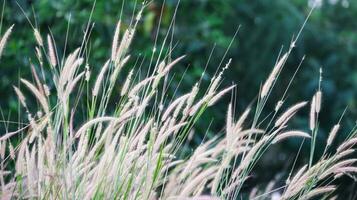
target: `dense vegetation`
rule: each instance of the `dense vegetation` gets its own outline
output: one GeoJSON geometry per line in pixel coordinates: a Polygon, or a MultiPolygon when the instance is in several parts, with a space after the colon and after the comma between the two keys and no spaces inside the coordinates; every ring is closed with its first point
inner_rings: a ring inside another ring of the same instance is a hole
{"type": "MultiPolygon", "coordinates": [[[[310,9],[306,1],[300,0],[255,1],[257,2],[231,0],[223,1],[181,1],[176,12],[177,1],[167,1],[163,4],[160,0],[152,2],[144,12],[140,25],[130,53],[139,60],[131,59],[128,63],[135,64],[144,58],[149,61],[158,29],[159,39],[157,46],[159,50],[174,16],[174,33],[168,37],[172,43],[164,47],[165,51],[173,50],[173,58],[187,53],[187,56],[174,71],[175,72],[167,96],[181,95],[189,91],[205,70],[206,62],[210,62],[203,78],[207,87],[219,66],[224,67],[221,61],[228,47],[230,47],[225,58],[233,58],[228,72],[224,77],[222,85],[228,86],[237,81],[237,98],[235,109],[241,112],[257,98],[257,90],[265,80],[281,51],[286,52],[294,35],[298,33],[310,9]],[[174,93],[179,83],[184,90],[174,93]],[[239,26],[239,30],[236,39],[232,39],[239,26]],[[161,9],[164,13],[160,19],[161,9]]],[[[298,101],[309,100],[311,95],[315,93],[319,83],[319,69],[323,68],[323,78],[321,89],[324,94],[323,104],[324,108],[320,116],[319,131],[316,142],[318,155],[324,152],[324,144],[332,127],[338,121],[347,105],[347,111],[341,122],[341,134],[337,135],[335,146],[343,141],[349,131],[355,125],[357,87],[356,54],[357,35],[356,30],[357,4],[351,1],[348,5],[339,0],[336,4],[326,3],[314,10],[287,62],[272,96],[265,106],[270,110],[274,109],[302,58],[306,56],[293,83],[294,90],[289,90],[286,101],[290,104],[298,101]]],[[[52,33],[56,43],[58,55],[61,59],[65,50],[67,54],[82,44],[83,36],[94,1],[39,1],[19,1],[19,5],[14,1],[5,1],[1,35],[12,24],[16,24],[12,36],[1,58],[1,82],[0,87],[2,115],[5,120],[18,121],[17,111],[19,107],[16,95],[11,85],[18,85],[19,76],[31,78],[30,63],[34,63],[36,57],[32,47],[36,45],[28,18],[41,33],[52,33]],[[68,43],[66,43],[66,34],[69,27],[68,43]]],[[[110,54],[112,38],[116,23],[121,16],[124,29],[130,26],[134,8],[138,9],[141,3],[114,1],[97,1],[91,20],[95,23],[88,42],[88,47],[85,51],[87,61],[91,66],[94,74],[100,71],[102,64],[110,54]]],[[[265,167],[278,171],[285,167],[287,159],[291,165],[294,159],[289,156],[295,156],[301,141],[292,139],[279,146],[272,148],[258,165],[258,179],[253,179],[253,183],[271,179],[273,175],[263,174],[265,167]],[[264,159],[276,158],[278,152],[279,157],[272,162],[265,162],[264,159]]],[[[228,95],[223,103],[219,103],[213,108],[204,113],[205,120],[199,120],[195,127],[197,133],[204,133],[212,120],[222,122],[213,124],[208,133],[209,139],[223,128],[226,115],[228,95]]],[[[299,113],[291,123],[292,127],[308,131],[309,122],[307,109],[299,113]]],[[[196,134],[190,144],[193,147],[201,142],[203,134],[196,134]]],[[[6,123],[0,129],[4,132],[6,128],[13,130],[19,125],[6,123]]],[[[309,153],[308,147],[303,152],[299,162],[307,161],[309,153]]],[[[36,107],[36,101],[29,101],[30,107],[36,107]]],[[[47,79],[51,79],[50,71],[45,71],[47,79]]],[[[26,122],[26,116],[19,119],[26,122]]]]}

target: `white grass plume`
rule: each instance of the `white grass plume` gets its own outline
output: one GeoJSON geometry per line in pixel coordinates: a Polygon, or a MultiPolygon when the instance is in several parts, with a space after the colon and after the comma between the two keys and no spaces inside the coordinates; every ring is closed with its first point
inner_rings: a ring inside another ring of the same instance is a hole
{"type": "Polygon", "coordinates": [[[53,39],[49,36],[51,35],[47,35],[48,53],[49,51],[49,60],[52,67],[55,67],[57,64],[57,60],[55,51],[54,46],[52,40],[53,39]]]}
{"type": "Polygon", "coordinates": [[[273,70],[264,84],[261,91],[260,98],[264,98],[268,93],[269,92],[271,87],[276,79],[281,70],[281,69],[285,63],[288,56],[288,53],[285,53],[279,60],[275,66],[274,66],[273,70]]]}
{"type": "Polygon", "coordinates": [[[13,24],[12,26],[10,26],[1,38],[0,43],[0,59],[3,53],[3,51],[8,40],[14,26],[13,24]]]}
{"type": "Polygon", "coordinates": [[[277,119],[275,123],[275,127],[278,127],[284,124],[285,124],[285,122],[289,120],[296,112],[307,104],[307,102],[303,102],[296,104],[293,106],[292,106],[286,111],[277,119]]]}

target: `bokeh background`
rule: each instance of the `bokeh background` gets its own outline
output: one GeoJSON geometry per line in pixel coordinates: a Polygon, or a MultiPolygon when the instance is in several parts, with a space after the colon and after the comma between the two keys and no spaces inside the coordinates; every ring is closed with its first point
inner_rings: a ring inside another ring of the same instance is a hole
{"type": "MultiPolygon", "coordinates": [[[[150,57],[156,34],[159,34],[159,44],[163,41],[177,8],[174,24],[174,32],[171,36],[174,48],[173,57],[186,54],[187,58],[174,70],[175,74],[171,87],[173,92],[182,78],[179,93],[187,92],[200,77],[211,53],[210,61],[204,79],[208,81],[215,73],[238,27],[240,26],[237,36],[229,49],[225,61],[232,57],[232,64],[225,76],[223,87],[237,82],[236,112],[241,113],[249,104],[253,103],[261,85],[271,70],[281,49],[287,50],[291,40],[299,31],[311,8],[312,1],[302,0],[181,0],[178,6],[178,0],[154,0],[145,10],[131,49],[131,55],[144,59],[150,57]],[[161,10],[162,14],[161,24],[158,30],[161,10]]],[[[343,128],[336,141],[341,141],[356,122],[357,106],[357,0],[319,0],[316,8],[309,19],[286,65],[267,105],[267,114],[274,109],[276,101],[281,97],[290,79],[303,56],[306,57],[287,96],[287,104],[310,99],[318,87],[319,68],[323,68],[323,109],[320,119],[320,131],[317,142],[318,151],[322,151],[328,132],[339,119],[346,106],[348,111],[342,120],[343,128]]],[[[67,28],[69,28],[68,42],[65,49],[72,50],[81,44],[83,34],[93,6],[94,0],[4,0],[1,34],[10,24],[15,24],[14,32],[1,59],[0,76],[0,103],[2,120],[22,121],[18,114],[18,102],[11,85],[18,85],[19,76],[31,78],[30,63],[31,59],[35,59],[35,41],[29,21],[44,34],[52,33],[59,51],[64,52],[67,28]]],[[[124,27],[129,24],[134,10],[139,8],[142,1],[126,0],[97,0],[91,20],[95,23],[90,39],[91,50],[87,59],[95,73],[110,54],[111,40],[116,24],[122,13],[124,27]]],[[[256,181],[265,181],[271,179],[277,172],[289,170],[302,141],[293,139],[273,147],[266,154],[257,167],[256,181]]],[[[199,144],[211,121],[215,120],[208,132],[208,136],[220,134],[225,122],[225,113],[230,96],[229,95],[216,106],[208,110],[197,126],[191,146],[199,144]]],[[[292,127],[308,130],[308,109],[304,109],[291,123],[292,127]]],[[[308,150],[306,145],[297,162],[302,162],[308,158],[308,150]]],[[[1,134],[5,133],[5,128],[16,128],[16,125],[1,123],[0,128],[1,134]]]]}

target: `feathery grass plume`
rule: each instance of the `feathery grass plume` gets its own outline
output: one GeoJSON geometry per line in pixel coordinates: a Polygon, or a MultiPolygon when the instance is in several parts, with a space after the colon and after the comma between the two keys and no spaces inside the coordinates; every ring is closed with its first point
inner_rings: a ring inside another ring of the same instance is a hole
{"type": "Polygon", "coordinates": [[[163,114],[161,118],[161,121],[165,121],[174,109],[175,108],[182,103],[184,103],[186,101],[190,94],[186,94],[178,98],[169,105],[163,114]]]}
{"type": "Polygon", "coordinates": [[[2,141],[1,143],[0,141],[0,156],[3,161],[5,157],[6,144],[6,141],[2,141]]]}
{"type": "Polygon", "coordinates": [[[193,87],[190,93],[190,95],[187,101],[186,106],[184,109],[183,113],[184,115],[188,115],[190,111],[190,109],[193,104],[199,89],[199,85],[197,82],[193,87]]]}
{"type": "Polygon", "coordinates": [[[229,59],[229,60],[226,64],[225,66],[217,76],[218,77],[214,77],[211,79],[211,83],[209,89],[207,93],[208,96],[213,96],[221,81],[222,77],[223,74],[226,69],[230,66],[232,59],[229,59]]]}
{"type": "Polygon", "coordinates": [[[13,160],[15,160],[15,150],[11,142],[9,142],[9,150],[10,158],[13,160]]]}
{"type": "Polygon", "coordinates": [[[279,100],[276,105],[274,111],[277,112],[279,111],[282,106],[284,102],[285,101],[279,100]]]}
{"type": "Polygon", "coordinates": [[[49,59],[51,66],[51,67],[55,67],[57,64],[57,60],[55,51],[51,36],[49,35],[47,35],[48,50],[49,54],[49,59]]]}
{"type": "MultiPolygon", "coordinates": [[[[143,9],[144,11],[144,5],[139,11],[135,18],[135,22],[133,26],[128,28],[129,29],[125,30],[123,37],[119,45],[119,47],[117,44],[114,46],[118,46],[116,49],[115,60],[114,62],[116,66],[117,65],[120,64],[120,60],[123,58],[131,44],[132,40],[133,40],[137,24],[140,20],[142,15],[143,9]]],[[[119,22],[117,28],[119,29],[120,28],[119,22]]],[[[144,0],[143,5],[147,3],[144,0]]],[[[119,35],[119,31],[118,29],[118,35],[119,35]]],[[[113,38],[115,39],[115,37],[113,38]]],[[[117,41],[113,41],[115,42],[117,41]]]]}
{"type": "Polygon", "coordinates": [[[50,91],[49,87],[45,84],[43,84],[44,92],[47,97],[50,96],[50,91]]]}
{"type": "Polygon", "coordinates": [[[157,73],[153,82],[152,87],[154,90],[157,87],[161,79],[169,73],[169,72],[173,67],[174,66],[184,58],[187,57],[184,55],[177,58],[170,63],[166,65],[164,60],[161,62],[160,63],[157,70],[157,73]]]}
{"type": "Polygon", "coordinates": [[[44,65],[43,64],[43,59],[41,51],[39,47],[35,47],[36,54],[37,58],[40,63],[40,66],[44,65]]]}
{"type": "Polygon", "coordinates": [[[108,60],[104,65],[101,70],[97,78],[93,88],[92,94],[93,96],[97,96],[102,82],[104,78],[104,76],[110,65],[109,66],[110,61],[108,60]]]}
{"type": "Polygon", "coordinates": [[[322,93],[320,90],[316,92],[312,99],[310,113],[310,130],[314,130],[314,129],[316,125],[317,119],[316,119],[321,109],[321,103],[322,93]]]}
{"type": "MultiPolygon", "coordinates": [[[[312,164],[315,151],[316,140],[317,134],[317,130],[318,132],[316,125],[317,127],[319,113],[321,109],[321,102],[322,94],[320,90],[320,87],[322,86],[319,85],[319,89],[315,94],[312,99],[310,111],[310,121],[309,126],[310,124],[310,129],[312,132],[312,136],[310,154],[310,158],[309,163],[311,167],[312,164]]],[[[322,84],[321,83],[322,78],[321,74],[322,72],[320,68],[320,80],[319,84],[322,84]]]]}
{"type": "Polygon", "coordinates": [[[31,65],[31,71],[36,83],[37,88],[38,88],[42,95],[43,93],[44,95],[44,90],[41,82],[39,78],[35,69],[35,68],[31,62],[30,67],[31,65]]]}
{"type": "Polygon", "coordinates": [[[316,99],[315,112],[318,113],[320,112],[321,108],[322,94],[323,93],[319,90],[320,91],[317,91],[315,95],[316,95],[316,99]]]}
{"type": "Polygon", "coordinates": [[[87,81],[88,82],[90,78],[91,72],[88,62],[85,66],[85,81],[87,81]]]}
{"type": "Polygon", "coordinates": [[[316,196],[321,195],[327,193],[333,192],[336,188],[335,186],[325,186],[327,187],[323,187],[315,189],[311,191],[305,195],[299,198],[304,199],[310,199],[316,196]]]}
{"type": "MultiPolygon", "coordinates": [[[[177,119],[179,115],[179,114],[183,114],[181,112],[183,107],[186,102],[187,98],[185,101],[183,100],[176,106],[175,110],[174,110],[172,115],[173,119],[177,119]]],[[[189,94],[186,95],[188,95],[187,97],[188,99],[189,94]]]]}
{"type": "Polygon", "coordinates": [[[156,88],[158,85],[163,76],[163,72],[164,68],[166,65],[165,60],[162,60],[157,67],[156,71],[156,75],[157,75],[152,85],[152,88],[156,88]]]}
{"type": "Polygon", "coordinates": [[[341,173],[345,173],[343,174],[354,172],[352,173],[357,173],[357,167],[342,167],[340,168],[339,168],[334,171],[333,171],[336,175],[340,175],[341,173]]]}
{"type": "Polygon", "coordinates": [[[145,109],[148,105],[149,102],[153,96],[156,92],[157,91],[152,91],[150,94],[145,97],[141,104],[138,108],[136,116],[139,117],[142,115],[145,109]]]}
{"type": "Polygon", "coordinates": [[[166,65],[166,64],[165,60],[162,60],[159,64],[157,68],[157,72],[158,74],[162,73],[166,65]]]}
{"type": "Polygon", "coordinates": [[[189,111],[189,116],[191,116],[195,115],[204,104],[209,100],[210,96],[206,96],[204,97],[191,107],[189,111]]]}
{"type": "Polygon", "coordinates": [[[339,173],[344,170],[345,167],[348,167],[355,163],[357,160],[357,159],[349,159],[342,161],[333,165],[329,168],[327,169],[321,174],[319,178],[322,179],[323,179],[334,173],[336,174],[339,173]]]}
{"type": "Polygon", "coordinates": [[[337,148],[338,154],[336,157],[336,159],[340,159],[350,155],[355,152],[355,149],[350,149],[339,151],[338,152],[339,148],[338,150],[337,148]]]}
{"type": "Polygon", "coordinates": [[[185,186],[180,195],[180,196],[185,197],[190,195],[194,189],[197,184],[206,179],[207,179],[211,178],[214,174],[214,173],[217,169],[213,167],[210,168],[202,172],[196,177],[192,180],[191,180],[189,184],[185,185],[185,186]]]}
{"type": "Polygon", "coordinates": [[[50,108],[47,101],[46,97],[31,83],[28,81],[24,79],[21,79],[21,82],[24,83],[27,88],[33,93],[36,98],[37,98],[46,114],[49,114],[50,110],[50,108]]]}
{"type": "Polygon", "coordinates": [[[239,132],[242,128],[244,122],[247,118],[250,112],[251,108],[249,106],[243,113],[240,117],[236,123],[234,128],[234,132],[239,132]]]}
{"type": "Polygon", "coordinates": [[[296,137],[311,138],[311,136],[307,133],[300,131],[289,131],[279,134],[277,137],[276,136],[272,142],[272,144],[279,142],[282,140],[287,139],[285,138],[296,137]]]}
{"type": "Polygon", "coordinates": [[[236,85],[232,85],[232,86],[226,88],[221,91],[214,96],[210,100],[208,103],[208,106],[212,106],[222,97],[227,93],[232,90],[232,89],[236,87],[236,85]]]}
{"type": "Polygon", "coordinates": [[[40,47],[43,47],[43,40],[41,35],[37,28],[36,28],[32,31],[34,31],[34,35],[37,43],[40,47]]]}
{"type": "Polygon", "coordinates": [[[76,138],[80,137],[83,132],[84,132],[90,127],[94,125],[99,122],[110,121],[118,120],[118,118],[112,117],[99,117],[101,118],[96,118],[90,121],[89,121],[82,126],[76,133],[75,136],[76,138]]]}
{"type": "Polygon", "coordinates": [[[59,76],[58,81],[57,83],[61,90],[63,90],[65,86],[68,82],[70,82],[74,75],[77,68],[80,63],[80,62],[84,62],[82,58],[77,58],[79,54],[80,50],[80,48],[77,48],[77,49],[68,55],[64,63],[64,65],[59,76]]]}
{"type": "Polygon", "coordinates": [[[301,177],[307,168],[307,165],[304,165],[295,175],[292,180],[287,180],[287,184],[293,184],[297,182],[301,177]]]}
{"type": "Polygon", "coordinates": [[[172,68],[174,66],[184,58],[187,56],[184,55],[182,56],[181,56],[177,58],[170,63],[166,65],[161,74],[161,76],[163,76],[167,74],[172,68]]]}
{"type": "Polygon", "coordinates": [[[288,53],[285,53],[279,60],[274,67],[271,73],[266,81],[263,86],[261,92],[260,97],[261,99],[265,97],[269,93],[270,89],[277,77],[285,63],[288,57],[288,53]]]}
{"type": "Polygon", "coordinates": [[[310,121],[309,126],[310,124],[310,130],[313,131],[315,127],[316,123],[316,95],[314,95],[311,102],[310,111],[310,118],[309,116],[310,121]]]}
{"type": "Polygon", "coordinates": [[[129,47],[132,41],[134,34],[135,30],[131,28],[128,28],[124,33],[124,34],[120,43],[118,47],[117,48],[116,53],[114,57],[115,57],[115,63],[119,63],[119,62],[123,55],[125,55],[125,54],[129,47]]]}
{"type": "Polygon", "coordinates": [[[151,77],[146,78],[137,84],[132,88],[131,88],[129,93],[128,95],[129,97],[133,97],[142,89],[148,84],[155,78],[155,76],[151,76],[151,77]]]}
{"type": "Polygon", "coordinates": [[[24,130],[30,126],[26,126],[25,128],[20,129],[16,131],[8,132],[0,137],[0,142],[3,141],[4,141],[23,131],[24,130]]]}
{"type": "Polygon", "coordinates": [[[71,94],[73,89],[74,89],[77,84],[82,78],[85,74],[84,70],[83,72],[79,73],[69,84],[66,88],[65,92],[65,96],[68,98],[70,94],[71,94]]]}
{"type": "Polygon", "coordinates": [[[227,143],[231,141],[232,141],[231,135],[233,134],[232,130],[233,126],[233,121],[232,117],[233,113],[232,108],[233,110],[232,105],[232,103],[229,103],[227,112],[226,123],[226,129],[227,139],[227,143]]]}
{"type": "Polygon", "coordinates": [[[357,143],[357,137],[353,138],[352,138],[348,140],[347,140],[343,143],[337,148],[337,152],[341,153],[346,150],[347,150],[353,146],[357,143]]]}
{"type": "Polygon", "coordinates": [[[115,64],[115,66],[114,70],[111,75],[110,78],[110,83],[112,86],[113,87],[116,81],[119,74],[123,67],[128,61],[130,59],[130,55],[129,55],[125,57],[120,61],[121,62],[115,64]]]}
{"type": "Polygon", "coordinates": [[[26,100],[25,96],[23,94],[20,90],[20,89],[15,86],[13,86],[15,92],[19,100],[22,105],[22,106],[26,108],[27,107],[26,103],[25,99],[26,100]]]}
{"type": "Polygon", "coordinates": [[[116,27],[113,39],[112,46],[112,52],[111,57],[112,61],[115,61],[116,60],[117,50],[118,45],[119,41],[119,37],[121,24],[121,21],[119,21],[116,26],[116,27]]]}
{"type": "Polygon", "coordinates": [[[297,104],[296,104],[293,106],[292,106],[286,111],[277,119],[275,123],[275,127],[278,127],[283,125],[294,115],[295,115],[296,112],[307,104],[307,102],[302,102],[297,104]]]}
{"type": "Polygon", "coordinates": [[[133,74],[133,69],[131,70],[130,71],[126,79],[122,88],[121,93],[120,95],[123,96],[128,92],[131,81],[133,74]]]}
{"type": "Polygon", "coordinates": [[[334,139],[335,138],[338,131],[340,127],[340,124],[336,124],[336,126],[335,124],[329,134],[329,137],[328,137],[326,146],[329,147],[332,143],[334,139]]]}
{"type": "Polygon", "coordinates": [[[3,53],[3,51],[10,35],[14,26],[13,24],[12,26],[10,26],[1,38],[0,43],[0,59],[3,53]]]}

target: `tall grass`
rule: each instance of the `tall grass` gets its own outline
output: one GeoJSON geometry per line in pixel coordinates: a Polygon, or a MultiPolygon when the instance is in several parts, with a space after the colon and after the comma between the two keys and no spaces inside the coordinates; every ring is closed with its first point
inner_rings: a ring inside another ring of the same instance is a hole
{"type": "MultiPolygon", "coordinates": [[[[270,146],[291,137],[311,138],[311,153],[309,163],[299,169],[293,169],[283,186],[274,190],[274,180],[263,190],[253,189],[250,194],[250,199],[268,199],[277,194],[280,199],[307,199],[315,197],[329,197],[337,187],[332,184],[334,180],[344,175],[356,172],[357,168],[353,166],[357,159],[350,158],[357,140],[356,126],[336,151],[330,148],[340,126],[339,122],[332,128],[324,154],[318,159],[313,155],[318,131],[318,115],[321,109],[322,93],[320,87],[311,102],[310,125],[311,133],[290,129],[288,124],[295,114],[307,105],[308,101],[302,101],[290,106],[284,105],[285,93],[267,119],[261,116],[278,77],[295,45],[297,37],[292,43],[288,51],[279,58],[267,80],[262,85],[255,108],[250,105],[238,118],[234,113],[234,102],[228,103],[224,134],[204,141],[187,157],[180,157],[183,144],[206,109],[214,105],[223,96],[234,92],[235,85],[225,88],[220,87],[225,71],[229,70],[230,60],[211,80],[208,88],[202,88],[202,78],[184,95],[167,97],[168,78],[171,69],[180,63],[184,56],[172,59],[161,48],[157,61],[152,61],[143,78],[137,66],[129,66],[131,44],[142,13],[141,9],[128,28],[122,32],[121,21],[117,25],[108,59],[103,65],[98,74],[91,73],[91,68],[85,57],[86,41],[82,45],[63,58],[59,58],[54,40],[50,34],[45,41],[39,30],[34,28],[34,36],[37,42],[35,51],[38,61],[31,66],[34,82],[21,78],[22,87],[13,87],[25,112],[28,124],[21,129],[6,133],[0,137],[1,152],[1,171],[0,175],[2,199],[192,199],[235,199],[242,198],[242,188],[249,178],[254,167],[270,146]],[[22,93],[26,89],[38,103],[38,108],[28,107],[28,97],[22,93]],[[17,146],[12,145],[11,137],[22,138],[17,146]],[[45,77],[43,72],[48,66],[53,77],[45,77]],[[130,71],[124,80],[117,80],[124,71],[130,71]],[[119,95],[113,91],[120,89],[119,95]],[[198,91],[204,91],[202,97],[198,91]],[[82,117],[84,121],[75,121],[82,117]]],[[[11,26],[1,38],[0,47],[1,53],[12,30],[11,26]]],[[[85,35],[89,35],[89,27],[85,35]]]]}

